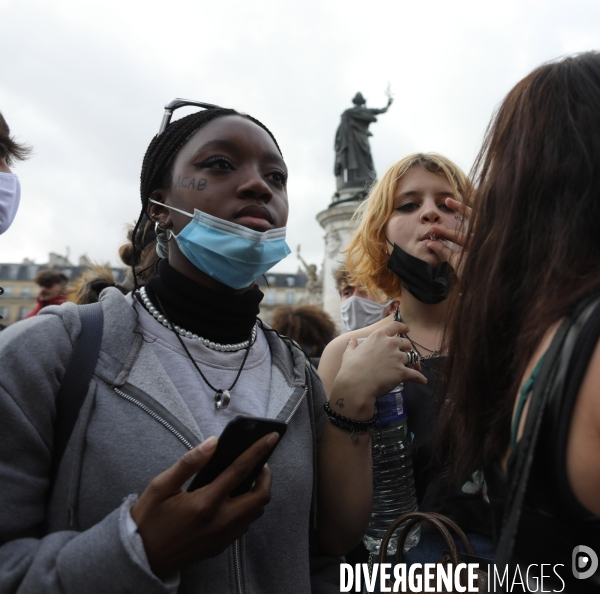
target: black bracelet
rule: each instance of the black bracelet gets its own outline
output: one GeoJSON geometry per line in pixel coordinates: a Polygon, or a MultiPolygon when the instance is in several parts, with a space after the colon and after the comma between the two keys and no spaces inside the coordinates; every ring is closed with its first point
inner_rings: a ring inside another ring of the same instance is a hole
{"type": "Polygon", "coordinates": [[[335,427],[351,434],[353,441],[357,439],[356,435],[360,433],[364,433],[376,424],[377,417],[375,412],[371,419],[363,421],[351,419],[340,414],[332,410],[328,402],[324,402],[324,409],[331,424],[335,427]]]}
{"type": "Polygon", "coordinates": [[[353,441],[355,441],[359,438],[357,436],[361,434],[365,434],[370,431],[366,428],[357,428],[352,424],[348,424],[328,416],[328,421],[335,427],[345,432],[350,434],[353,441]]]}
{"type": "Polygon", "coordinates": [[[351,419],[340,414],[332,410],[328,402],[324,402],[324,409],[328,417],[332,418],[339,421],[359,427],[367,428],[372,426],[376,424],[377,418],[376,413],[368,420],[363,420],[365,421],[351,419]]]}

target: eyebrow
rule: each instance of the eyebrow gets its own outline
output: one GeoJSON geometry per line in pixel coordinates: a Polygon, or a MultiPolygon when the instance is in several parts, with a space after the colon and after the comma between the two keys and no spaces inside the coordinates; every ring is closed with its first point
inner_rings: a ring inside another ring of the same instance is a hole
{"type": "MultiPolygon", "coordinates": [[[[234,151],[238,148],[236,143],[227,139],[212,139],[196,149],[196,154],[205,149],[217,148],[234,151]]],[[[287,167],[281,155],[274,152],[267,152],[264,156],[271,161],[275,161],[286,167],[287,167]]]]}
{"type": "MultiPolygon", "coordinates": [[[[396,198],[402,198],[418,196],[422,195],[425,192],[414,190],[408,190],[410,191],[403,192],[397,195],[396,198]]],[[[434,193],[435,195],[454,196],[453,191],[439,191],[434,193]]]]}

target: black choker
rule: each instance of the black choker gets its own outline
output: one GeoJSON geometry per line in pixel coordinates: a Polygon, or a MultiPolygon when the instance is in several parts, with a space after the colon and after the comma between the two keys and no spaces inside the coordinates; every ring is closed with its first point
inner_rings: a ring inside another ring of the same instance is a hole
{"type": "Polygon", "coordinates": [[[159,298],[167,318],[175,325],[186,329],[215,343],[241,343],[248,339],[255,325],[259,311],[259,304],[264,296],[257,286],[241,294],[233,294],[208,288],[196,282],[172,268],[166,259],[159,263],[159,274],[150,278],[146,285],[151,293],[159,298]]]}

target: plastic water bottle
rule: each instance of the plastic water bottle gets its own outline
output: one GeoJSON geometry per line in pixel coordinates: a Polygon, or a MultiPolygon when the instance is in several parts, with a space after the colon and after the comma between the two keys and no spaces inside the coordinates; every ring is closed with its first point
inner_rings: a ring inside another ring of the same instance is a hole
{"type": "MultiPolygon", "coordinates": [[[[404,388],[401,384],[388,394],[376,400],[377,423],[371,432],[372,444],[373,490],[373,508],[369,525],[363,540],[366,547],[372,554],[378,554],[382,540],[388,528],[400,515],[417,510],[417,504],[412,461],[412,447],[407,425],[407,417],[404,400],[404,388]]],[[[420,523],[411,530],[404,544],[404,552],[418,544],[421,532],[420,523]]],[[[399,527],[389,541],[387,555],[395,554],[402,527],[399,527]]]]}

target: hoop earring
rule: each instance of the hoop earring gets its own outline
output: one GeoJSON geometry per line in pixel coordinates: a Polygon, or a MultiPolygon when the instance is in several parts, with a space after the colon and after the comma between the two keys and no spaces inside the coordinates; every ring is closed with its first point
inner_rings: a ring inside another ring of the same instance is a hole
{"type": "Polygon", "coordinates": [[[161,228],[158,222],[155,223],[156,247],[156,251],[159,258],[168,258],[168,243],[173,237],[173,233],[168,230],[161,228]]]}
{"type": "Polygon", "coordinates": [[[173,233],[169,230],[165,229],[161,227],[159,222],[155,222],[155,233],[157,236],[160,235],[164,237],[166,237],[168,232],[168,238],[163,241],[168,242],[173,238],[173,233]]]}

